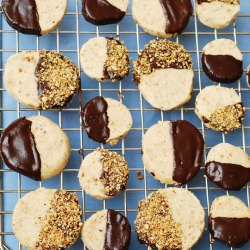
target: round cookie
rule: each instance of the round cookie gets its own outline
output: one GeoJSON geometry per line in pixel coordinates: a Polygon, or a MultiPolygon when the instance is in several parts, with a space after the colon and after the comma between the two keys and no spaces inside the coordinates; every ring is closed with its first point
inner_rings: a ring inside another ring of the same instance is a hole
{"type": "Polygon", "coordinates": [[[4,86],[11,96],[21,103],[36,109],[44,109],[61,108],[67,105],[71,100],[80,87],[79,70],[71,60],[55,51],[50,51],[42,50],[40,51],[24,51],[14,55],[9,58],[5,66],[4,75],[4,86]]]}
{"type": "Polygon", "coordinates": [[[217,86],[208,86],[201,91],[196,98],[195,107],[195,112],[199,118],[203,121],[206,126],[216,131],[220,131],[226,133],[230,131],[234,130],[240,127],[242,122],[244,118],[245,108],[244,108],[240,97],[233,88],[228,88],[217,86]]]}
{"type": "Polygon", "coordinates": [[[66,12],[67,6],[67,0],[13,0],[2,0],[1,6],[6,20],[10,26],[22,33],[26,34],[43,35],[48,33],[54,30],[59,24],[62,20],[66,12]]]}
{"type": "Polygon", "coordinates": [[[104,82],[107,81],[112,81],[114,82],[122,79],[128,76],[130,69],[130,62],[127,49],[123,43],[116,39],[109,37],[97,37],[91,39],[86,43],[82,47],[80,53],[81,66],[85,74],[91,78],[104,82]]]}
{"type": "Polygon", "coordinates": [[[11,169],[34,180],[41,180],[50,178],[58,174],[63,170],[67,163],[70,155],[70,143],[66,134],[61,130],[59,126],[47,118],[42,116],[34,116],[27,118],[23,117],[18,119],[9,125],[3,132],[0,143],[0,150],[2,158],[6,165],[11,169]]]}
{"type": "Polygon", "coordinates": [[[208,227],[213,240],[218,240],[230,246],[235,247],[239,247],[246,243],[246,242],[250,240],[250,209],[246,206],[244,202],[237,198],[233,196],[229,196],[225,195],[226,196],[221,196],[215,199],[211,207],[209,216],[208,227]]]}
{"type": "Polygon", "coordinates": [[[169,0],[133,0],[132,7],[132,15],[135,22],[140,26],[147,32],[155,36],[159,36],[163,37],[168,38],[176,36],[182,32],[186,27],[192,14],[192,4],[190,0],[177,0],[173,1],[169,0]]]}
{"type": "Polygon", "coordinates": [[[193,65],[191,56],[188,53],[183,46],[165,39],[156,39],[147,44],[134,63],[133,78],[143,96],[154,108],[164,110],[170,110],[178,107],[189,101],[191,97],[193,88],[194,74],[192,67],[193,65]]]}
{"type": "Polygon", "coordinates": [[[240,0],[196,0],[196,12],[200,21],[200,22],[209,27],[217,29],[225,28],[226,27],[235,20],[240,10],[240,0]]]}
{"type": "Polygon", "coordinates": [[[83,226],[82,233],[82,239],[86,247],[90,250],[109,250],[107,249],[123,250],[127,249],[130,243],[131,231],[131,227],[126,217],[119,213],[113,210],[107,209],[109,210],[102,210],[95,213],[90,218],[86,220],[83,226]]]}
{"type": "Polygon", "coordinates": [[[249,87],[250,87],[250,64],[247,69],[247,76],[246,74],[247,79],[246,80],[249,87]]]}
{"type": "Polygon", "coordinates": [[[117,23],[122,20],[126,13],[128,8],[129,0],[82,0],[82,13],[85,19],[89,22],[96,25],[102,25],[113,24],[117,23]]]}
{"type": "Polygon", "coordinates": [[[115,152],[112,152],[106,149],[102,149],[98,148],[93,152],[87,155],[82,162],[79,172],[78,176],[80,184],[84,191],[88,194],[98,199],[106,199],[114,197],[118,195],[121,191],[125,189],[127,182],[129,173],[127,163],[120,155],[115,152]]]}
{"type": "Polygon", "coordinates": [[[237,80],[242,76],[243,70],[243,56],[236,44],[232,40],[226,39],[218,39],[208,43],[203,49],[202,54],[202,63],[203,69],[207,76],[212,80],[216,82],[229,83],[235,82],[237,80]]]}
{"type": "Polygon", "coordinates": [[[65,249],[74,244],[80,235],[82,226],[81,217],[82,212],[79,204],[77,195],[74,193],[70,194],[65,190],[61,190],[40,188],[27,194],[21,199],[18,202],[13,212],[12,223],[14,233],[21,245],[29,249],[34,249],[38,250],[47,249],[65,249]]]}
{"type": "Polygon", "coordinates": [[[227,143],[221,143],[212,148],[208,154],[205,169],[206,176],[213,182],[222,188],[226,190],[237,190],[241,188],[247,184],[250,180],[250,157],[240,148],[227,143]]]}
{"type": "Polygon", "coordinates": [[[82,120],[82,124],[85,129],[87,133],[89,138],[101,143],[108,143],[111,145],[115,145],[120,139],[125,137],[128,133],[131,128],[133,123],[131,114],[125,105],[113,99],[109,98],[105,98],[98,96],[89,101],[82,109],[81,114],[82,120]]]}
{"type": "Polygon", "coordinates": [[[171,121],[159,122],[148,129],[142,140],[143,162],[145,167],[153,176],[156,179],[162,183],[169,184],[182,185],[192,180],[196,175],[200,169],[202,162],[202,157],[204,149],[204,141],[202,136],[198,129],[190,123],[184,120],[179,120],[177,121],[171,121]]]}
{"type": "Polygon", "coordinates": [[[154,249],[191,249],[201,237],[205,227],[205,212],[196,196],[188,190],[179,188],[167,188],[165,189],[160,189],[157,191],[152,193],[144,200],[140,201],[138,206],[139,208],[138,214],[135,221],[135,225],[138,237],[141,242],[154,249]]]}

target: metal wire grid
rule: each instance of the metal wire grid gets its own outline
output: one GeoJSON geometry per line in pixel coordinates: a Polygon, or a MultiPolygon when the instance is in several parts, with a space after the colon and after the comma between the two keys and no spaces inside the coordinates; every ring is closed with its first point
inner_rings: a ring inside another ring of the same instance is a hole
{"type": "MultiPolygon", "coordinates": [[[[145,34],[135,23],[136,31],[120,31],[120,24],[117,24],[115,30],[102,31],[98,26],[95,31],[85,31],[80,28],[80,20],[82,19],[80,7],[80,0],[70,0],[68,4],[75,5],[75,11],[67,11],[66,16],[71,16],[75,17],[75,31],[59,30],[52,32],[56,37],[56,50],[62,53],[72,53],[77,55],[77,64],[80,68],[79,52],[81,47],[80,36],[87,35],[105,36],[110,35],[119,37],[122,35],[133,35],[136,43],[136,49],[130,49],[129,53],[135,57],[143,47],[141,44],[145,34]],[[76,49],[61,49],[60,34],[76,35],[76,49]]],[[[139,102],[139,107],[130,107],[130,111],[139,114],[140,126],[133,126],[132,132],[138,133],[142,136],[149,127],[146,122],[149,112],[156,114],[162,121],[169,119],[169,113],[155,110],[148,105],[136,88],[125,88],[124,83],[119,82],[117,88],[113,87],[105,88],[106,85],[99,82],[97,87],[93,88],[87,87],[82,87],[83,94],[89,94],[96,93],[104,96],[109,93],[116,95],[119,90],[118,98],[121,102],[134,96],[134,92],[138,94],[139,102]],[[123,101],[123,95],[125,95],[125,99],[123,101]]],[[[202,48],[200,44],[201,36],[209,36],[213,35],[215,39],[220,35],[224,36],[233,35],[235,43],[240,35],[250,35],[250,32],[237,32],[235,23],[232,30],[219,32],[210,30],[203,31],[199,31],[198,20],[195,14],[193,17],[194,31],[186,31],[180,36],[193,36],[195,40],[195,50],[188,50],[189,52],[197,62],[195,69],[195,74],[197,74],[198,86],[194,88],[194,93],[199,93],[204,86],[200,64],[200,57],[202,48]]],[[[122,209],[116,209],[128,216],[133,213],[132,220],[136,212],[136,208],[130,208],[129,204],[132,192],[136,196],[142,191],[145,198],[148,193],[157,189],[160,185],[155,182],[151,182],[152,177],[147,174],[145,169],[142,165],[132,168],[129,164],[130,174],[142,171],[144,176],[143,187],[130,188],[129,184],[123,195],[123,204],[122,209]]],[[[1,238],[0,245],[0,250],[7,249],[11,249],[4,245],[5,239],[9,236],[14,237],[12,231],[5,231],[4,218],[5,215],[11,215],[12,211],[8,211],[4,209],[4,195],[12,193],[17,194],[19,199],[25,193],[31,190],[28,188],[21,188],[24,181],[19,173],[17,176],[17,189],[4,189],[0,187],[0,197],[1,201],[0,208],[0,234],[1,238]]],[[[78,107],[69,107],[61,111],[51,111],[58,113],[58,117],[57,122],[62,129],[67,132],[73,132],[78,134],[79,147],[72,147],[72,153],[84,148],[84,152],[87,153],[95,149],[95,145],[86,147],[87,140],[82,131],[79,122],[79,128],[71,127],[67,128],[63,126],[62,115],[69,112],[79,112],[78,107]]],[[[205,191],[205,199],[204,208],[208,214],[212,196],[210,192],[223,193],[219,188],[210,185],[206,178],[202,177],[204,182],[200,185],[186,185],[185,187],[194,192],[205,191]]],[[[93,205],[90,210],[88,206],[89,199],[79,187],[66,188],[71,192],[76,192],[81,195],[83,214],[83,221],[92,213],[99,209],[99,204],[96,209],[93,205]]],[[[131,152],[135,152],[138,156],[141,152],[141,147],[129,147],[126,145],[127,141],[123,139],[121,143],[111,149],[118,151],[127,159],[127,155],[131,152]]],[[[0,48],[1,55],[7,52],[11,53],[20,52],[20,37],[19,33],[9,28],[0,30],[0,36],[4,34],[15,34],[16,49],[6,49],[0,48]]],[[[15,118],[19,118],[23,112],[31,112],[31,109],[24,107],[17,103],[15,108],[1,105],[0,110],[2,115],[8,112],[12,111],[18,113],[15,118]]],[[[250,149],[250,141],[247,145],[246,136],[247,129],[250,129],[250,125],[246,121],[246,125],[242,127],[240,133],[242,137],[242,148],[246,150],[250,149]]],[[[191,107],[186,105],[175,111],[181,119],[187,119],[187,112],[194,112],[194,105],[191,107]]],[[[217,245],[217,248],[210,244],[208,237],[205,237],[202,244],[198,244],[194,249],[223,249],[222,245],[217,245]]],[[[68,173],[77,173],[78,169],[67,167],[60,175],[59,180],[60,188],[65,188],[65,181],[64,176],[68,173]]],[[[237,85],[231,85],[242,95],[250,90],[247,86],[243,86],[242,81],[238,81],[237,85]]],[[[133,234],[132,243],[130,249],[146,249],[142,246],[136,245],[136,237],[133,229],[133,234]]],[[[209,132],[202,123],[199,123],[199,128],[206,140],[209,136],[209,132]]],[[[5,168],[0,169],[1,181],[6,181],[3,174],[13,172],[5,168]]],[[[250,201],[249,196],[249,185],[242,190],[246,191],[246,200],[249,206],[250,201]]],[[[250,18],[250,14],[241,14],[238,18],[246,19],[250,18]]],[[[40,38],[36,37],[36,50],[40,49],[40,38]]],[[[207,145],[204,156],[204,162],[206,159],[206,154],[211,147],[207,145]]],[[[5,89],[1,85],[0,92],[3,97],[5,89]]],[[[250,50],[245,50],[241,52],[245,55],[250,54],[250,50]]],[[[221,141],[226,141],[227,137],[222,133],[221,141]]],[[[103,201],[102,208],[108,207],[106,201],[103,201]]],[[[0,63],[0,74],[3,74],[3,67],[0,63]]],[[[80,243],[75,247],[71,249],[81,249],[80,243]]],[[[125,17],[132,19],[131,15],[129,12],[125,17]]],[[[45,182],[40,182],[38,186],[43,187],[45,182]]],[[[37,115],[41,115],[42,111],[37,111],[37,115]]],[[[22,249],[19,243],[17,249],[22,249]]],[[[250,110],[250,103],[246,110],[250,110]]],[[[205,171],[203,166],[200,172],[205,171]]],[[[175,40],[179,43],[179,37],[175,40]]],[[[240,2],[247,2],[247,0],[243,0],[240,2]]],[[[4,129],[2,125],[0,131],[4,129]]],[[[202,198],[200,194],[196,196],[202,198]]],[[[2,13],[0,9],[0,18],[2,13]]]]}

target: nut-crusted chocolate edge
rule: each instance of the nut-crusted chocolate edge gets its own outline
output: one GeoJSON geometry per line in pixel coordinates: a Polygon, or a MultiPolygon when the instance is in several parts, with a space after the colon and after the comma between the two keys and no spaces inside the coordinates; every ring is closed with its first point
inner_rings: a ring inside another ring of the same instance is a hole
{"type": "Polygon", "coordinates": [[[238,5],[240,4],[240,0],[197,0],[198,5],[199,4],[202,4],[203,2],[207,2],[209,3],[217,1],[218,2],[222,2],[227,4],[238,5]]]}

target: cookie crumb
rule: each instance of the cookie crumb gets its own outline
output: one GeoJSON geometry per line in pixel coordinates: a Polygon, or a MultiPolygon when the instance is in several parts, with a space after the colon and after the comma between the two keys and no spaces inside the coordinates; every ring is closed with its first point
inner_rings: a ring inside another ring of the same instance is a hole
{"type": "Polygon", "coordinates": [[[142,180],[143,178],[143,173],[139,171],[137,174],[137,178],[138,180],[142,180]]]}

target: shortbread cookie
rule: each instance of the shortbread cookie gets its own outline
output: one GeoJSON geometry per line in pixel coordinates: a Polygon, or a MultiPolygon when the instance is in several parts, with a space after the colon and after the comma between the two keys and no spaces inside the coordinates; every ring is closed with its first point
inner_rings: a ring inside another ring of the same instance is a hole
{"type": "Polygon", "coordinates": [[[59,24],[62,20],[66,12],[67,6],[67,0],[14,0],[2,0],[2,9],[7,22],[10,26],[24,34],[44,35],[54,30],[59,24]]]}
{"type": "Polygon", "coordinates": [[[212,80],[216,82],[229,83],[235,82],[237,80],[242,76],[243,70],[243,56],[236,44],[232,40],[226,39],[219,39],[208,43],[203,49],[202,56],[202,63],[203,69],[207,76],[212,80]]]}
{"type": "Polygon", "coordinates": [[[102,149],[98,148],[93,152],[87,155],[84,159],[81,165],[78,176],[80,184],[84,191],[88,194],[98,199],[106,199],[111,198],[118,195],[121,191],[125,189],[127,182],[129,173],[127,163],[120,155],[115,152],[112,152],[106,149],[102,149]]]}
{"type": "Polygon", "coordinates": [[[55,51],[50,51],[42,50],[40,51],[27,51],[21,52],[10,57],[5,65],[4,78],[4,84],[6,89],[10,94],[14,98],[21,103],[36,109],[44,109],[61,108],[67,105],[72,99],[74,95],[78,90],[80,86],[79,70],[71,60],[55,51]]]}
{"type": "Polygon", "coordinates": [[[140,91],[144,97],[154,108],[164,110],[170,110],[178,107],[189,101],[191,97],[193,88],[194,74],[192,67],[193,65],[191,56],[188,53],[183,46],[165,39],[156,39],[147,44],[138,57],[134,64],[133,77],[134,82],[137,84],[140,91]]]}
{"type": "Polygon", "coordinates": [[[198,172],[201,166],[204,147],[204,141],[202,136],[198,129],[190,123],[184,120],[179,120],[177,121],[171,121],[159,122],[150,128],[143,137],[142,143],[143,161],[145,168],[152,174],[154,178],[163,183],[168,184],[182,185],[188,182],[194,178],[198,172]]]}
{"type": "Polygon", "coordinates": [[[139,210],[135,221],[135,225],[139,240],[146,245],[155,249],[167,249],[172,250],[181,249],[186,250],[192,248],[200,238],[205,228],[205,213],[198,199],[189,190],[178,188],[167,188],[165,189],[160,189],[157,191],[150,194],[146,199],[139,202],[139,210]]]}
{"type": "Polygon", "coordinates": [[[240,148],[227,143],[221,143],[212,148],[208,154],[205,169],[206,176],[213,182],[222,188],[226,190],[237,190],[241,188],[247,184],[250,180],[250,158],[248,154],[240,148]]]}
{"type": "Polygon", "coordinates": [[[75,193],[71,194],[65,190],[61,190],[40,188],[25,195],[23,198],[19,200],[13,212],[12,225],[13,223],[13,231],[21,245],[29,249],[39,250],[50,249],[56,250],[65,249],[69,247],[76,242],[81,232],[82,225],[81,218],[82,211],[78,202],[78,198],[75,193]]]}
{"type": "Polygon", "coordinates": [[[81,115],[82,117],[82,124],[90,138],[98,142],[103,143],[107,142],[111,145],[117,144],[118,140],[125,137],[131,128],[133,123],[131,114],[126,106],[115,100],[110,98],[105,98],[98,96],[88,102],[82,109],[81,115]]]}
{"type": "Polygon", "coordinates": [[[89,22],[96,25],[101,25],[112,24],[117,23],[122,20],[126,13],[128,7],[129,1],[130,0],[82,0],[82,13],[85,19],[89,22]]]}
{"type": "Polygon", "coordinates": [[[207,127],[217,131],[225,132],[226,133],[230,131],[234,130],[240,127],[242,122],[244,118],[245,108],[244,108],[240,97],[234,89],[227,88],[218,86],[210,86],[203,89],[198,95],[196,99],[195,108],[195,112],[197,115],[204,123],[207,127]]]}
{"type": "Polygon", "coordinates": [[[88,219],[86,221],[83,226],[82,233],[82,239],[86,247],[90,250],[109,250],[113,249],[118,250],[127,250],[130,243],[131,231],[131,227],[126,217],[119,213],[113,210],[108,210],[101,210],[94,214],[88,219]]]}
{"type": "Polygon", "coordinates": [[[176,36],[182,32],[188,24],[190,16],[192,15],[192,5],[190,0],[177,0],[173,1],[169,0],[133,0],[132,7],[132,15],[136,23],[140,26],[147,32],[153,35],[157,36],[161,36],[167,38],[176,36]]]}
{"type": "Polygon", "coordinates": [[[250,87],[250,64],[247,69],[247,76],[246,74],[247,79],[246,80],[249,87],[250,87]]]}
{"type": "Polygon", "coordinates": [[[91,78],[95,79],[99,81],[117,81],[122,79],[128,76],[130,69],[130,62],[127,49],[123,43],[116,39],[109,37],[96,37],[98,38],[93,38],[83,45],[80,53],[80,57],[82,68],[85,74],[91,78]]]}
{"type": "Polygon", "coordinates": [[[240,247],[250,239],[250,209],[246,206],[244,202],[237,198],[233,196],[225,196],[227,195],[216,198],[212,204],[210,212],[208,225],[212,239],[218,240],[230,246],[236,247],[240,247]]]}
{"type": "Polygon", "coordinates": [[[0,150],[2,158],[6,165],[13,170],[37,181],[53,177],[61,172],[66,165],[70,155],[70,143],[66,134],[53,122],[47,118],[42,116],[35,116],[27,118],[24,117],[16,120],[5,129],[2,135],[0,143],[0,150]]]}
{"type": "Polygon", "coordinates": [[[227,26],[235,20],[240,10],[240,0],[196,0],[196,12],[200,21],[205,25],[209,27],[219,29],[227,27],[227,26]]]}

